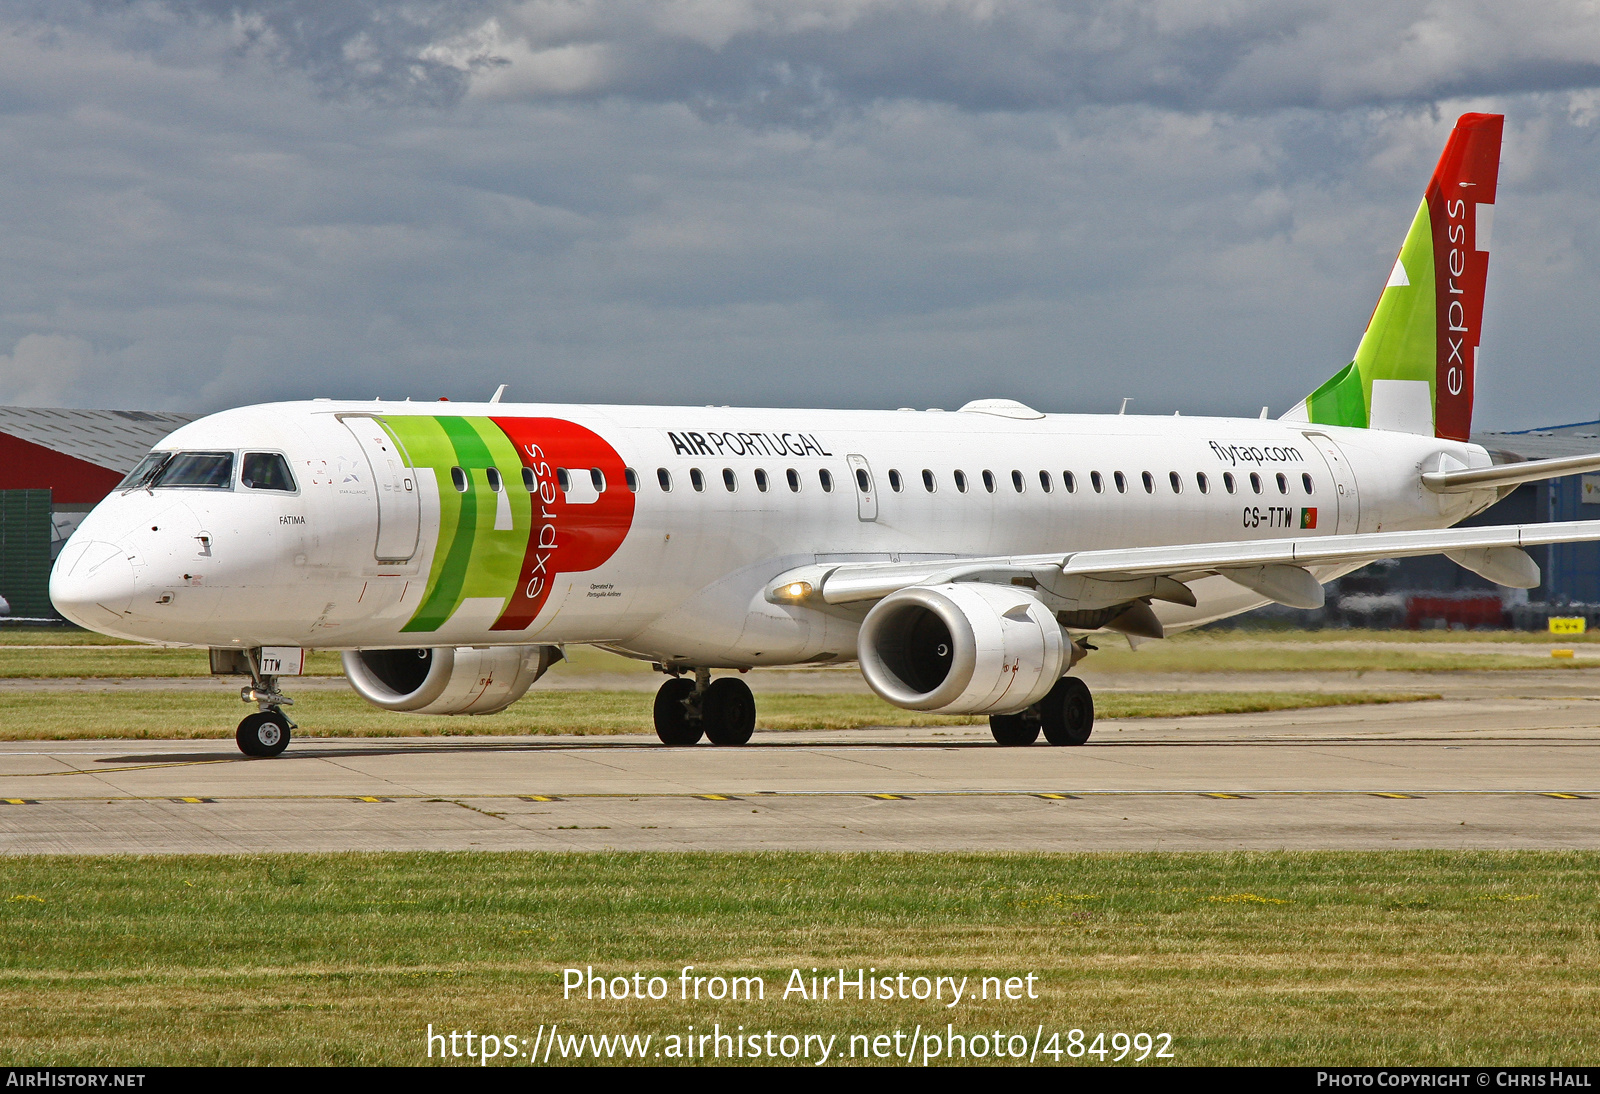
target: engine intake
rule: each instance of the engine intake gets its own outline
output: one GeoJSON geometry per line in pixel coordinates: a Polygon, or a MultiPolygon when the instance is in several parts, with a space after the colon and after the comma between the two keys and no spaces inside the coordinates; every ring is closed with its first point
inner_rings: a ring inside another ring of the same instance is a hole
{"type": "Polygon", "coordinates": [[[506,708],[521,697],[562,654],[554,646],[505,646],[484,648],[452,647],[344,651],[342,658],[344,670],[353,689],[368,702],[390,711],[439,715],[491,714],[506,708]]]}
{"type": "Polygon", "coordinates": [[[874,692],[891,704],[907,709],[957,714],[1013,713],[1027,708],[1045,696],[1070,665],[1070,645],[1050,610],[1038,599],[1020,587],[972,583],[905,588],[884,598],[867,615],[860,629],[858,644],[862,674],[874,692]]]}

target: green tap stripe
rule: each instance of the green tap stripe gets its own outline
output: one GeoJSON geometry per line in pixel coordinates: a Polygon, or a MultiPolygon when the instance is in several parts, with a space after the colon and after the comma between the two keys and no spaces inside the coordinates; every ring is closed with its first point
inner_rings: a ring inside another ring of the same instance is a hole
{"type": "MultiPolygon", "coordinates": [[[[428,595],[411,620],[400,629],[407,632],[437,630],[450,616],[459,604],[478,529],[477,491],[470,489],[459,495],[460,511],[448,549],[430,585],[428,595]]],[[[491,463],[487,444],[464,418],[439,416],[434,419],[444,431],[454,452],[456,466],[482,468],[491,463]]],[[[439,489],[443,495],[447,487],[441,478],[439,489]]]]}

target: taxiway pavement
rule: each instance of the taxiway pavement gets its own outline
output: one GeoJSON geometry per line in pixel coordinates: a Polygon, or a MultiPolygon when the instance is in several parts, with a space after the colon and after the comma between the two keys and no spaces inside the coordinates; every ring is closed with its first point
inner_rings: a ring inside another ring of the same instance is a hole
{"type": "Polygon", "coordinates": [[[247,760],[225,741],[81,741],[0,743],[0,853],[203,853],[362,850],[1160,850],[1600,847],[1600,702],[1580,694],[1508,694],[1504,687],[1431,702],[1183,718],[1103,721],[1083,748],[998,748],[982,727],[760,733],[746,748],[667,748],[641,736],[299,739],[277,760],[247,760]]]}

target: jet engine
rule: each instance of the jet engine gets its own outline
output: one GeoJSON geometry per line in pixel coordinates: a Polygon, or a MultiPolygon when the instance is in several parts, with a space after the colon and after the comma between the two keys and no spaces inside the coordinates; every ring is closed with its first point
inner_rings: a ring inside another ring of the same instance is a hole
{"type": "Polygon", "coordinates": [[[555,646],[447,647],[345,651],[342,656],[344,670],[354,690],[368,702],[390,711],[440,715],[490,714],[505,709],[523,695],[562,654],[555,646]]]}
{"type": "Polygon", "coordinates": [[[870,687],[882,698],[900,708],[956,714],[1016,713],[1044,698],[1070,665],[1071,645],[1047,606],[1021,587],[964,582],[902,589],[884,598],[868,613],[859,631],[858,650],[861,670],[870,687]]]}

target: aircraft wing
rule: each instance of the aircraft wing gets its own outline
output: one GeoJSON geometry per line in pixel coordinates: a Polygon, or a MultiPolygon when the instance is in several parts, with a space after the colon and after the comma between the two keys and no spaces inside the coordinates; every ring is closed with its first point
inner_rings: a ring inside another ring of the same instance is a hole
{"type": "Polygon", "coordinates": [[[1120,592],[1126,601],[1145,596],[1193,605],[1194,598],[1182,581],[1219,573],[1282,603],[1313,607],[1321,602],[1320,588],[1306,568],[1375,561],[1380,559],[1443,553],[1470,570],[1518,588],[1538,584],[1538,569],[1519,549],[1527,546],[1600,540],[1600,520],[1220,542],[1059,553],[906,562],[814,564],[786,572],[767,586],[767,598],[775,603],[816,601],[836,605],[875,601],[908,586],[963,580],[1036,583],[1043,589],[1089,606],[1115,603],[1120,592]]]}

